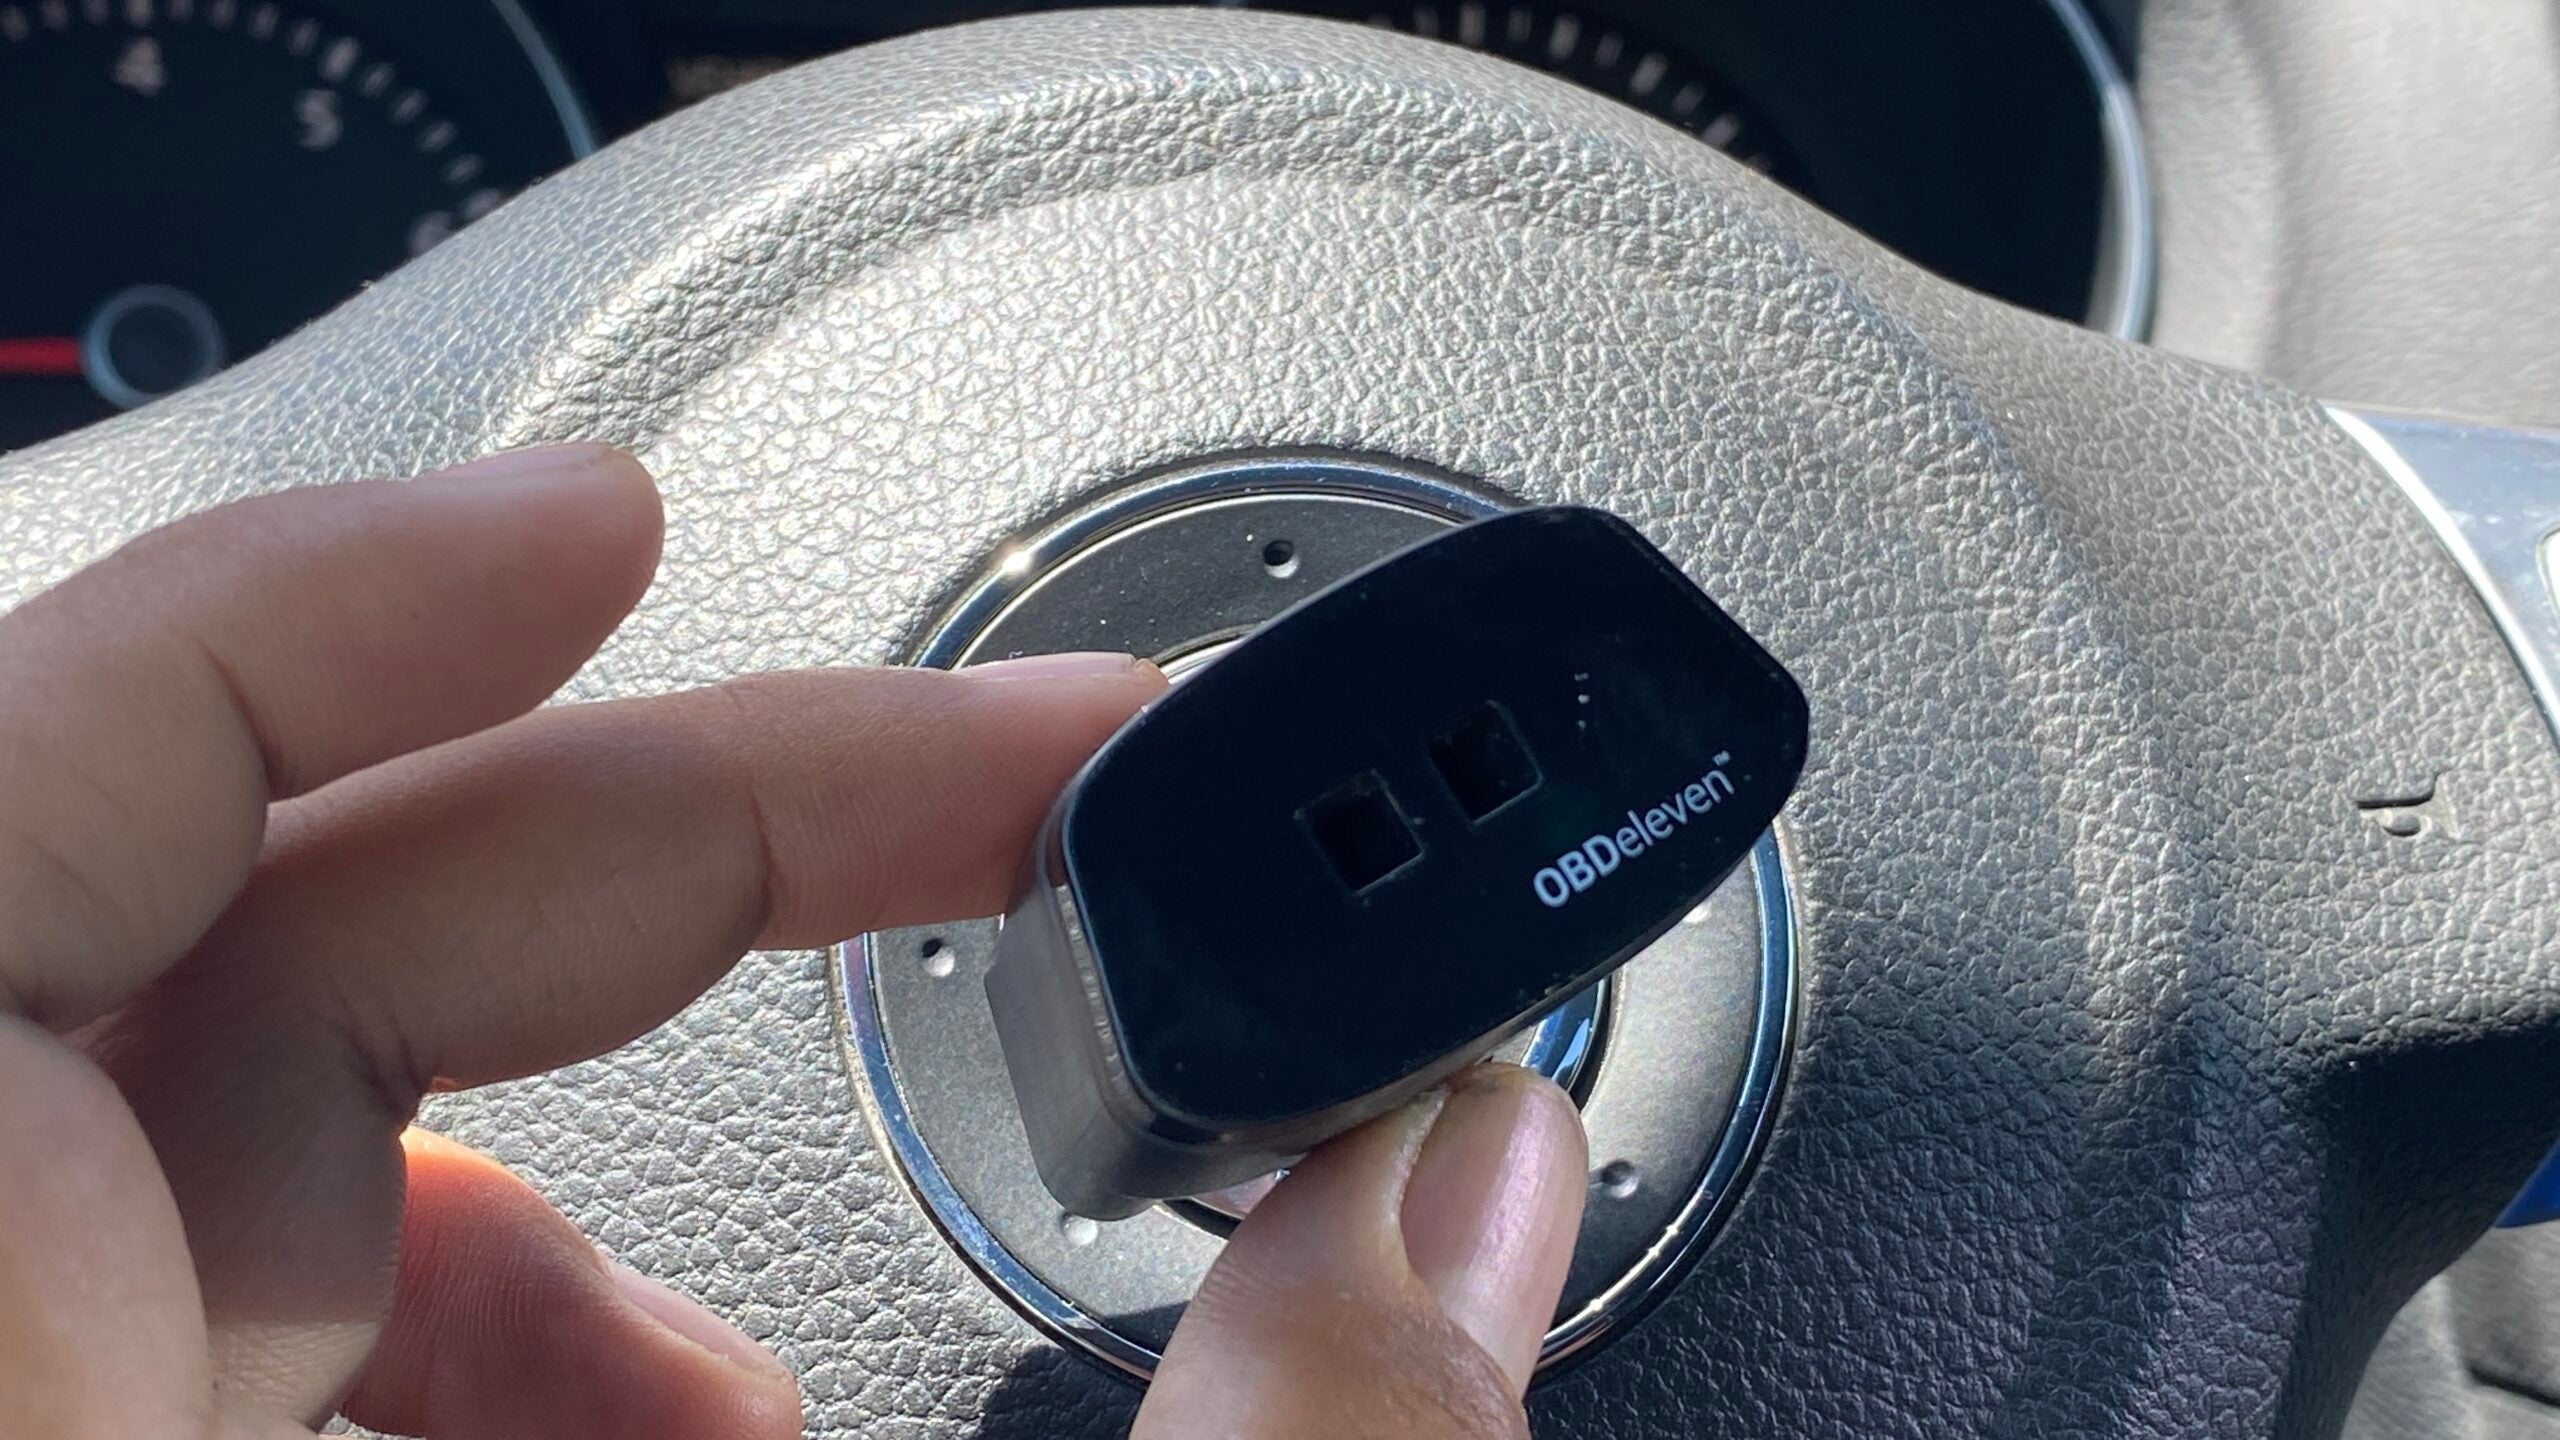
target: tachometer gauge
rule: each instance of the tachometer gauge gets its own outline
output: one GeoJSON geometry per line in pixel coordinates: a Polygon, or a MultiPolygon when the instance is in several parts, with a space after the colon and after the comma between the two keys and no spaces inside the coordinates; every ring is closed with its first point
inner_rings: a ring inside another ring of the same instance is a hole
{"type": "MultiPolygon", "coordinates": [[[[177,389],[271,343],[592,145],[576,103],[514,0],[441,0],[418,17],[415,35],[360,33],[320,4],[285,0],[0,0],[0,450],[26,444],[177,389]]],[[[391,6],[367,20],[389,24],[391,6]]]]}

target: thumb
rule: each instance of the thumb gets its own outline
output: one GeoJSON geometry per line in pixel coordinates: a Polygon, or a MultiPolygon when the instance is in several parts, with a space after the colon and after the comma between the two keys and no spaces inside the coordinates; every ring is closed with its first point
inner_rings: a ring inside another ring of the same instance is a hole
{"type": "Polygon", "coordinates": [[[1329,1440],[1468,1440],[1528,1434],[1520,1403],[1562,1286],[1582,1210],[1587,1157],[1577,1111],[1553,1084],[1513,1066],[1482,1066],[1422,1100],[1329,1144],[1303,1162],[1243,1221],[1177,1328],[1137,1421],[1132,1440],[1325,1436],[1329,1440]]]}

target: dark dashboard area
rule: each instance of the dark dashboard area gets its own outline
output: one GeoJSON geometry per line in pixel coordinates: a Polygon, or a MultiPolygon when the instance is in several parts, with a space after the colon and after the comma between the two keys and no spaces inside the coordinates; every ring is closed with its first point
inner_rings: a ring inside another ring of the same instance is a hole
{"type": "MultiPolygon", "coordinates": [[[[1279,0],[1267,7],[1377,24],[1489,52],[1564,77],[1646,111],[1759,168],[1906,255],[1974,287],[2059,316],[2085,316],[2099,248],[2105,156],[2090,68],[2049,0],[1972,0],[1962,5],[1916,5],[1880,0],[1279,0]]],[[[641,17],[663,78],[661,96],[639,98],[637,110],[698,97],[757,61],[775,65],[939,24],[991,17],[1022,7],[1017,0],[906,0],[857,8],[818,0],[656,0],[641,17]]]]}
{"type": "MultiPolygon", "coordinates": [[[[937,26],[994,18],[1038,0],[0,0],[0,265],[0,450],[28,444],[177,389],[267,345],[577,157],[659,117],[801,60],[937,26]]],[[[1396,29],[1497,54],[1621,100],[1752,166],[1929,269],[2024,306],[2133,337],[2147,316],[2151,244],[2140,151],[2114,43],[2079,0],[1970,0],[1964,5],[1912,5],[1900,0],[1276,0],[1272,7],[1396,29]]]]}

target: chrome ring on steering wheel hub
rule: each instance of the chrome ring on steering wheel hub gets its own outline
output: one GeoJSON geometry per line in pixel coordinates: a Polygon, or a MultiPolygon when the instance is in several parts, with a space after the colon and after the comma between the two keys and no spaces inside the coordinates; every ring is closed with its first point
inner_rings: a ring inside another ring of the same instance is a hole
{"type": "MultiPolygon", "coordinates": [[[[1795,986],[1794,925],[1780,845],[1765,835],[1746,869],[1608,982],[1565,1006],[1500,1053],[1558,1078],[1582,1103],[1592,1145],[1591,1185],[1580,1244],[1541,1362],[1549,1370],[1612,1336],[1679,1276],[1726,1211],[1765,1128],[1784,1064],[1795,986]]],[[[1034,1174],[983,993],[996,924],[979,921],[866,935],[839,950],[840,1021],[850,1064],[877,1139],[943,1234],[985,1281],[1055,1338],[1133,1378],[1150,1374],[1179,1314],[1223,1243],[1226,1207],[1184,1202],[1107,1225],[1061,1212],[1034,1174]]],[[[1295,600],[1445,526],[1501,508],[1501,499],[1455,478],[1377,459],[1295,454],[1243,457],[1170,471],[1120,491],[993,557],[981,580],[910,653],[915,664],[949,666],[1025,653],[1112,648],[1172,660],[1241,634],[1295,600]]]]}

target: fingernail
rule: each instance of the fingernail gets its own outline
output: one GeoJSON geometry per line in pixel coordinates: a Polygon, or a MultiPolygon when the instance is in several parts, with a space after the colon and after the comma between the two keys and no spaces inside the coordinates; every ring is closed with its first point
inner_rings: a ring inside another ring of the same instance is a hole
{"type": "Polygon", "coordinates": [[[1581,1215],[1587,1152],[1578,1114],[1569,1099],[1549,1082],[1515,1066],[1482,1066],[1454,1082],[1413,1165],[1400,1216],[1409,1263],[1451,1317],[1525,1388],[1562,1287],[1581,1215]]]}
{"type": "Polygon", "coordinates": [[[1073,678],[1101,678],[1133,674],[1144,663],[1130,654],[1109,652],[1069,652],[1015,657],[970,665],[957,672],[964,676],[983,681],[1046,680],[1073,678]]]}
{"type": "Polygon", "coordinates": [[[778,1358],[757,1342],[692,1299],[618,1262],[611,1262],[608,1273],[624,1298],[674,1334],[740,1367],[763,1374],[788,1373],[778,1358]]]}
{"type": "Polygon", "coordinates": [[[420,475],[412,483],[436,487],[538,484],[610,467],[630,466],[636,469],[639,463],[620,449],[600,443],[575,442],[533,446],[494,453],[420,475]]]}

